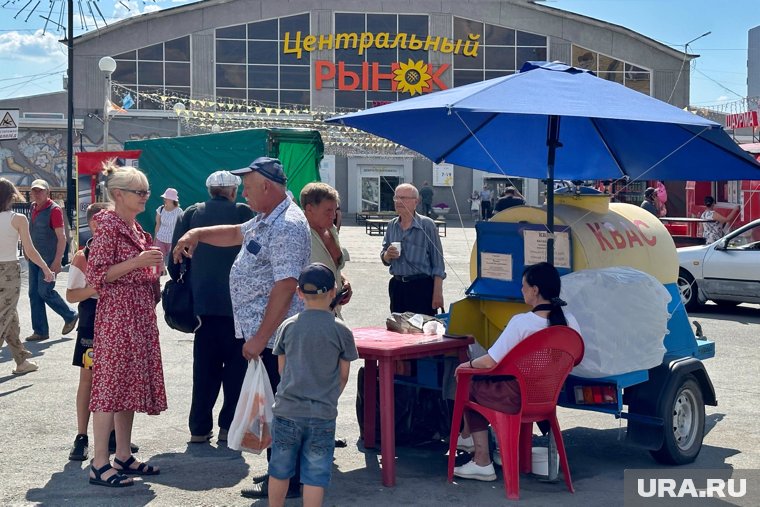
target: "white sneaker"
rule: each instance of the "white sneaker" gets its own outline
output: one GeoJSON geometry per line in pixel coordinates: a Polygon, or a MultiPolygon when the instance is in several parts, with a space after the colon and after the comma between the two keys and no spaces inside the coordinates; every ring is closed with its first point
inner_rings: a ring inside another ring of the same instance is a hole
{"type": "Polygon", "coordinates": [[[496,475],[492,462],[485,466],[480,466],[476,464],[474,460],[472,460],[464,465],[454,468],[454,475],[461,478],[477,480],[490,482],[496,480],[496,475]]]}
{"type": "Polygon", "coordinates": [[[502,460],[500,454],[499,449],[495,449],[493,453],[493,462],[497,465],[502,466],[502,460]]]}
{"type": "Polygon", "coordinates": [[[474,452],[474,442],[472,436],[465,438],[463,438],[460,433],[457,440],[457,449],[462,451],[469,452],[474,452]]]}

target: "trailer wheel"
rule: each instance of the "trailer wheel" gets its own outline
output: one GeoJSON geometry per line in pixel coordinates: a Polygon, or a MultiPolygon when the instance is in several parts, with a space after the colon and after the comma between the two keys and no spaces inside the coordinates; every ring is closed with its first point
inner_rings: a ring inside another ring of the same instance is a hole
{"type": "Polygon", "coordinates": [[[700,386],[694,376],[690,374],[683,376],[680,380],[671,384],[662,399],[659,413],[664,421],[664,440],[661,448],[650,452],[656,461],[664,464],[681,465],[693,462],[700,452],[703,440],[705,417],[704,402],[700,386]]]}
{"type": "Polygon", "coordinates": [[[685,269],[681,268],[679,271],[679,275],[677,281],[678,288],[681,296],[681,300],[686,310],[691,311],[697,309],[699,305],[698,294],[698,286],[693,276],[685,269]]]}

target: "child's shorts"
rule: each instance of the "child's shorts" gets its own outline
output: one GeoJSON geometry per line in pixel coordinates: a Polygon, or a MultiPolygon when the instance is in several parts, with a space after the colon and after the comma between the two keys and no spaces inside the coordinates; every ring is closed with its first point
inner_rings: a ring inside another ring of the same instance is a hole
{"type": "Polygon", "coordinates": [[[90,329],[78,329],[77,336],[75,342],[74,353],[72,361],[73,365],[83,368],[92,369],[93,361],[93,342],[94,330],[90,329]]]}
{"type": "Polygon", "coordinates": [[[336,423],[334,419],[330,420],[311,418],[295,418],[291,419],[275,416],[272,431],[273,440],[271,457],[269,461],[268,471],[271,476],[277,479],[284,480],[289,479],[295,475],[296,462],[300,459],[300,481],[305,485],[327,488],[330,481],[333,463],[336,423]]]}

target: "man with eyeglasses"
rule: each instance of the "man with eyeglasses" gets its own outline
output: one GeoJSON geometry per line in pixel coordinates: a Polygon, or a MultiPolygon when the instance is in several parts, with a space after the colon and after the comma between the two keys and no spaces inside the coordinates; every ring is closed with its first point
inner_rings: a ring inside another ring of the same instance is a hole
{"type": "MultiPolygon", "coordinates": [[[[62,259],[66,245],[62,210],[50,197],[50,190],[48,182],[42,179],[36,179],[31,186],[32,209],[30,228],[30,233],[33,244],[53,272],[57,274],[62,271],[62,259]]],[[[29,292],[33,334],[27,337],[26,341],[41,341],[49,338],[49,328],[46,310],[46,304],[65,321],[61,334],[66,335],[74,329],[78,319],[78,313],[70,307],[55,290],[55,282],[46,282],[40,268],[29,262],[29,292]]]]}
{"type": "MultiPolygon", "coordinates": [[[[297,281],[302,269],[308,265],[311,253],[311,237],[308,223],[301,209],[286,194],[286,177],[281,160],[260,156],[247,167],[230,172],[243,178],[243,195],[252,209],[259,215],[241,225],[219,225],[191,229],[178,240],[173,252],[174,261],[179,262],[182,256],[191,257],[200,242],[219,247],[242,246],[230,270],[230,292],[236,337],[246,341],[241,350],[246,360],[261,358],[275,394],[279,384],[278,357],[272,353],[275,331],[284,320],[303,310],[303,303],[296,294],[297,281]]],[[[253,487],[243,489],[241,493],[246,498],[265,498],[268,494],[268,475],[255,476],[253,487]]],[[[300,471],[298,465],[287,493],[288,498],[300,497],[300,471]]],[[[271,457],[271,449],[267,449],[267,458],[271,457]]]]}
{"type": "Polygon", "coordinates": [[[420,199],[418,191],[413,185],[404,183],[396,187],[394,197],[394,205],[398,216],[390,221],[386,229],[381,254],[381,259],[384,265],[388,266],[392,277],[389,282],[390,312],[412,312],[435,316],[438,308],[444,309],[442,286],[443,280],[446,276],[442,248],[436,225],[432,219],[422,216],[415,211],[420,199]]]}

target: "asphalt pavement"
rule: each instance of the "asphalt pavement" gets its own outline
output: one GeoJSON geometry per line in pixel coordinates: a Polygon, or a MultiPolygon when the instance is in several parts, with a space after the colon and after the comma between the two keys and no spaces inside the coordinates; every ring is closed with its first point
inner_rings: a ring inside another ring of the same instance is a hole
{"type": "MultiPolygon", "coordinates": [[[[207,444],[190,444],[187,423],[191,389],[192,336],[171,330],[164,324],[159,305],[159,325],[169,409],[158,416],[135,415],[133,441],[140,445],[138,458],[160,466],[162,475],[137,479],[134,487],[117,490],[87,484],[87,462],[68,461],[68,453],[76,433],[75,400],[79,369],[71,365],[75,332],[66,337],[54,333],[49,340],[28,345],[41,370],[18,378],[10,373],[13,363],[6,346],[0,350],[0,505],[166,505],[266,505],[266,501],[253,502],[240,496],[240,489],[250,484],[250,476],[266,472],[265,456],[233,451],[213,439],[207,444]]],[[[760,433],[758,401],[760,394],[760,353],[758,348],[760,315],[759,305],[743,305],[727,311],[711,304],[690,317],[701,322],[706,336],[716,341],[717,356],[705,362],[717,392],[719,406],[707,407],[705,444],[696,462],[681,468],[760,469],[760,433]]],[[[462,480],[450,485],[446,480],[446,443],[438,442],[422,446],[397,448],[397,484],[393,489],[381,486],[379,452],[362,449],[355,414],[357,361],[352,367],[351,379],[340,401],[337,435],[348,439],[348,448],[336,449],[333,478],[324,505],[348,506],[361,505],[507,505],[500,470],[495,483],[462,480]]],[[[559,415],[576,493],[570,495],[562,481],[551,485],[523,475],[520,483],[521,505],[622,506],[624,469],[664,468],[653,461],[647,451],[625,444],[625,422],[612,416],[562,408],[559,415]]],[[[366,235],[363,226],[346,225],[341,232],[341,239],[351,256],[345,272],[355,290],[353,299],[342,312],[351,327],[382,325],[388,312],[387,271],[378,259],[382,237],[366,235]]],[[[463,229],[450,220],[447,237],[442,239],[449,275],[444,284],[446,303],[462,298],[469,282],[469,253],[476,234],[471,224],[463,229]]],[[[19,310],[23,337],[31,333],[29,304],[24,280],[19,310]]],[[[49,311],[51,329],[60,330],[64,322],[49,311]]],[[[66,273],[58,276],[57,289],[65,293],[66,273]]],[[[760,498],[751,498],[746,505],[760,505],[760,498]]],[[[288,500],[288,505],[300,505],[300,500],[288,500]]]]}

